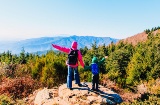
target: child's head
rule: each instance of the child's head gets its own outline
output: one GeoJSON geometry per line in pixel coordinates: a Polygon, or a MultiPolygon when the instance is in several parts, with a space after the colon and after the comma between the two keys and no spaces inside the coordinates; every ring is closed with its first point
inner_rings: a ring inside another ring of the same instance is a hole
{"type": "Polygon", "coordinates": [[[92,63],[97,63],[98,61],[97,57],[93,57],[92,59],[92,63]]]}

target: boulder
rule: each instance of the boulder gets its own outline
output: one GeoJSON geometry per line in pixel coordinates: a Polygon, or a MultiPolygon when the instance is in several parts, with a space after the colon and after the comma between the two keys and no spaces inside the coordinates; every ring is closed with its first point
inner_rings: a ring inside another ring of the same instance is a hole
{"type": "Polygon", "coordinates": [[[56,89],[49,89],[45,88],[39,91],[36,96],[34,101],[34,105],[51,105],[55,104],[62,105],[86,105],[95,104],[99,105],[103,103],[103,104],[107,103],[111,104],[118,104],[122,102],[122,98],[116,93],[111,90],[100,85],[99,84],[99,89],[100,90],[96,91],[91,90],[91,88],[92,84],[88,82],[89,83],[86,83],[82,84],[82,87],[79,87],[76,83],[75,85],[73,81],[72,86],[73,90],[68,89],[66,84],[63,84],[56,89]]]}

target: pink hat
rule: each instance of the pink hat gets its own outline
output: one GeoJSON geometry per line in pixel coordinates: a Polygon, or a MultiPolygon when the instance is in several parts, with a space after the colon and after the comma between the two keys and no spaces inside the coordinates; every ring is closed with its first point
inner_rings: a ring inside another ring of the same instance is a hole
{"type": "Polygon", "coordinates": [[[73,49],[77,49],[77,45],[78,45],[76,41],[73,41],[71,46],[73,49]]]}

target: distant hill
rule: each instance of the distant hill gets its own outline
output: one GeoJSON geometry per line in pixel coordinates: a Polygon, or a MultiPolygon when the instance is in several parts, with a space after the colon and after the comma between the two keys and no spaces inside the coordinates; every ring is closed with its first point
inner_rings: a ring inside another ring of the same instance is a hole
{"type": "MultiPolygon", "coordinates": [[[[143,33],[139,33],[130,37],[123,39],[122,40],[122,41],[133,44],[133,45],[137,45],[138,42],[143,42],[147,40],[148,33],[147,35],[146,32],[141,32],[143,33]]],[[[158,33],[160,33],[160,29],[152,32],[154,35],[158,33]]]]}
{"type": "Polygon", "coordinates": [[[7,50],[11,51],[11,53],[15,54],[19,54],[24,47],[25,52],[33,53],[38,52],[42,53],[47,51],[48,50],[52,49],[54,50],[56,49],[53,49],[51,45],[52,43],[55,44],[66,47],[70,47],[72,42],[73,41],[77,41],[78,43],[78,48],[84,48],[86,45],[89,49],[95,40],[98,46],[99,45],[103,45],[103,44],[107,45],[111,43],[112,42],[116,43],[120,39],[116,39],[108,37],[102,37],[86,36],[80,36],[72,35],[74,36],[64,37],[61,36],[60,38],[59,36],[55,37],[47,37],[35,38],[29,39],[13,42],[9,42],[1,43],[0,41],[0,53],[4,52],[5,51],[9,51],[7,50]]]}
{"type": "Polygon", "coordinates": [[[122,40],[125,42],[130,43],[134,45],[135,45],[139,42],[143,42],[143,41],[147,40],[147,34],[144,32],[140,33],[139,33],[133,36],[129,37],[125,39],[122,40]]]}

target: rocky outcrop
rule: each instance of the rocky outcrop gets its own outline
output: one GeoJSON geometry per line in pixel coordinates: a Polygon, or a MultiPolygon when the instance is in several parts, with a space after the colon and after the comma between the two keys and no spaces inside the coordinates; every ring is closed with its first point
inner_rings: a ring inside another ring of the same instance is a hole
{"type": "Polygon", "coordinates": [[[97,105],[109,103],[110,104],[114,104],[121,103],[122,101],[121,97],[116,93],[107,88],[103,87],[104,86],[99,85],[99,90],[97,91],[92,91],[91,88],[91,83],[84,83],[82,87],[80,87],[76,84],[72,83],[73,90],[68,89],[66,85],[66,84],[61,85],[59,88],[51,89],[44,88],[44,89],[38,91],[35,97],[34,101],[34,105],[97,105]]]}
{"type": "Polygon", "coordinates": [[[35,98],[34,103],[36,105],[53,105],[53,101],[54,103],[57,96],[58,97],[57,89],[49,89],[45,88],[41,90],[40,90],[37,94],[35,98]]]}

